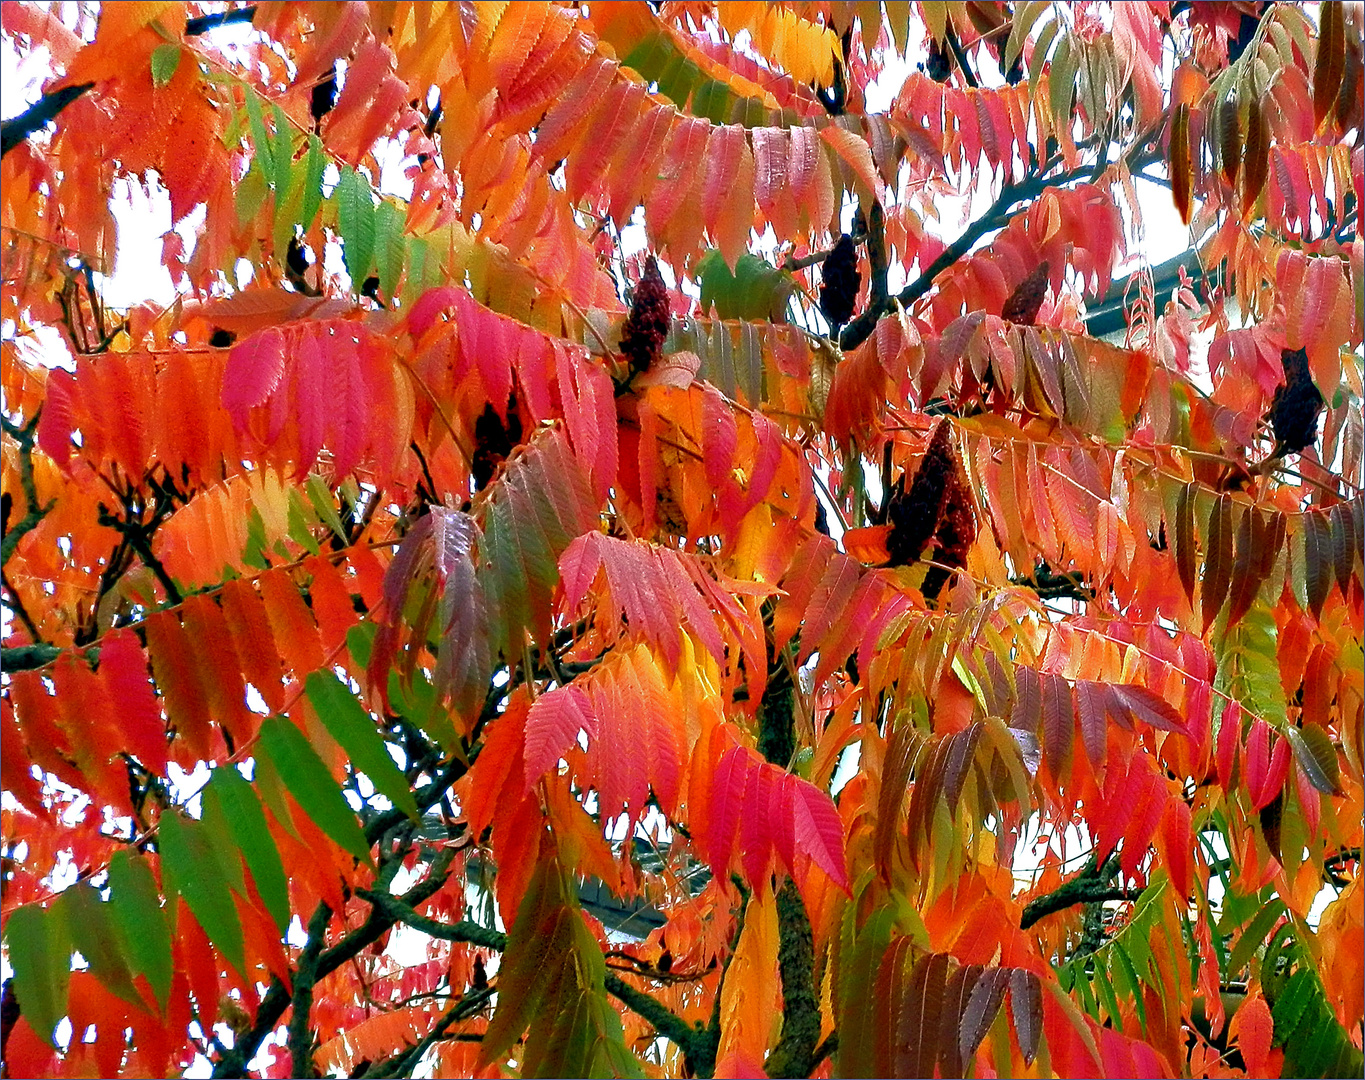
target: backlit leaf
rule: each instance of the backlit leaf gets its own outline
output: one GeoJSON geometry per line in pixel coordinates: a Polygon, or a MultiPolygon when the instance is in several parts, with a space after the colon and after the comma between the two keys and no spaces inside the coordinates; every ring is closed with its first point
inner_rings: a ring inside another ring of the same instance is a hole
{"type": "Polygon", "coordinates": [[[6,922],[4,938],[15,979],[15,990],[23,1011],[34,1031],[43,1039],[52,1040],[57,1022],[66,1014],[70,975],[71,949],[69,930],[62,912],[53,908],[45,909],[35,903],[18,907],[11,912],[6,922]]]}
{"type": "Polygon", "coordinates": [[[351,278],[353,291],[359,291],[372,266],[375,249],[376,227],[376,212],[369,182],[348,165],[342,171],[333,196],[337,205],[338,225],[343,243],[343,254],[347,271],[351,278]]]}
{"type": "Polygon", "coordinates": [[[309,817],[338,845],[364,863],[370,862],[369,845],[339,787],[316,752],[298,728],[283,717],[271,717],[262,722],[259,737],[261,746],[291,794],[309,817]]]}
{"type": "Polygon", "coordinates": [[[419,819],[420,813],[407,780],[398,769],[377,729],[374,719],[362,708],[349,689],[331,672],[315,671],[307,677],[306,690],[309,700],[328,731],[346,751],[357,770],[364,773],[379,791],[414,821],[419,819]]]}
{"type": "Polygon", "coordinates": [[[279,852],[271,835],[260,803],[250,785],[233,766],[222,766],[215,769],[203,794],[206,816],[210,803],[215,804],[231,831],[232,840],[242,853],[257,889],[281,933],[287,929],[290,911],[286,878],[279,852]]]}
{"type": "Polygon", "coordinates": [[[200,822],[185,817],[169,808],[161,817],[159,834],[165,893],[169,896],[182,896],[209,939],[227,961],[239,972],[244,972],[244,943],[241,923],[219,858],[236,858],[236,852],[215,851],[207,830],[200,822]]]}

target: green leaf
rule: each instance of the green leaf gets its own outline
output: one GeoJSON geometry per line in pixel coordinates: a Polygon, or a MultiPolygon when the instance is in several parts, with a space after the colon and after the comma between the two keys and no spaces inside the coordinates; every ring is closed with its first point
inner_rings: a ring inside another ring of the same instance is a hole
{"type": "Polygon", "coordinates": [[[254,220],[257,215],[269,189],[262,170],[254,160],[252,166],[240,183],[235,186],[234,199],[239,223],[244,225],[254,220]]]}
{"type": "Polygon", "coordinates": [[[309,501],[321,520],[327,524],[338,538],[345,542],[349,541],[348,534],[339,514],[331,493],[326,484],[318,474],[314,473],[309,475],[304,487],[309,501]]]}
{"type": "Polygon", "coordinates": [[[1028,36],[1037,20],[1050,6],[1051,0],[1028,0],[1024,3],[1016,4],[1012,28],[1007,42],[1003,69],[1009,69],[1020,55],[1028,36]]]}
{"type": "Polygon", "coordinates": [[[315,132],[308,136],[308,149],[304,173],[299,221],[305,233],[311,228],[322,199],[321,185],[326,162],[321,140],[315,132]]]}
{"type": "Polygon", "coordinates": [[[1310,971],[1300,968],[1290,978],[1284,989],[1274,1001],[1272,1012],[1274,1023],[1274,1045],[1285,1046],[1295,1034],[1306,1012],[1314,1019],[1318,1018],[1315,1014],[1322,1010],[1309,1008],[1313,1002],[1316,980],[1310,971]]]}
{"type": "Polygon", "coordinates": [[[343,242],[343,254],[348,273],[352,280],[352,291],[359,292],[372,264],[375,244],[376,214],[369,183],[348,165],[342,172],[334,194],[337,205],[339,231],[343,242]]]}
{"type": "Polygon", "coordinates": [[[310,702],[330,734],[346,750],[354,767],[369,778],[377,790],[414,821],[420,821],[420,812],[409,784],[397,767],[377,729],[375,721],[334,673],[320,670],[311,673],[306,679],[306,692],[310,702]]]}
{"type": "Polygon", "coordinates": [[[68,929],[57,905],[47,910],[34,903],[16,908],[10,915],[4,933],[10,964],[14,971],[15,992],[23,1013],[38,1037],[51,1041],[56,1024],[66,1014],[71,965],[71,948],[68,929]]]}
{"type": "MultiPolygon", "coordinates": [[[[378,629],[378,624],[372,620],[364,620],[351,627],[346,636],[347,648],[351,656],[361,668],[368,668],[369,663],[378,629]]],[[[392,670],[390,674],[398,674],[392,670]]]]}
{"type": "Polygon", "coordinates": [[[268,718],[261,725],[259,737],[261,747],[273,766],[276,774],[303,810],[336,843],[364,863],[371,864],[369,845],[339,787],[320,757],[301,732],[287,719],[277,716],[268,718]]]}
{"type": "Polygon", "coordinates": [[[302,496],[297,488],[291,488],[288,497],[287,525],[290,539],[316,556],[321,550],[316,538],[311,533],[312,520],[302,496]]]}
{"type": "Polygon", "coordinates": [[[410,680],[404,680],[399,671],[390,669],[389,678],[389,696],[391,706],[397,714],[415,725],[432,737],[443,747],[462,757],[461,741],[450,718],[450,710],[441,706],[434,685],[420,670],[414,671],[410,680]]]}
{"type": "Polygon", "coordinates": [[[741,256],[732,275],[718,249],[711,249],[697,262],[695,273],[701,285],[702,312],[708,312],[713,304],[720,319],[738,319],[758,321],[781,320],[794,286],[790,275],[751,253],[741,256]]]}
{"type": "Polygon", "coordinates": [[[293,159],[293,140],[287,118],[278,104],[273,106],[273,115],[275,132],[273,150],[273,169],[272,184],[278,201],[284,201],[289,190],[293,159]]]}
{"type": "Polygon", "coordinates": [[[1124,995],[1125,1000],[1131,1000],[1137,1012],[1139,1024],[1145,1029],[1146,1017],[1141,984],[1131,958],[1120,942],[1114,940],[1109,946],[1111,972],[1114,976],[1115,989],[1124,995]]]}
{"type": "Polygon", "coordinates": [[[259,755],[255,758],[254,785],[261,797],[263,803],[292,836],[301,840],[292,818],[292,812],[286,800],[287,787],[269,758],[263,755],[259,755]]]}
{"type": "Polygon", "coordinates": [[[211,805],[205,801],[199,822],[206,835],[209,848],[215,855],[229,888],[240,897],[248,897],[248,891],[241,852],[232,835],[232,831],[220,805],[211,805]]]}
{"type": "Polygon", "coordinates": [[[405,215],[395,204],[383,199],[376,210],[376,262],[381,292],[387,301],[396,295],[397,286],[403,270],[406,252],[406,237],[404,231],[405,215]]]}
{"type": "Polygon", "coordinates": [[[1122,1031],[1122,1018],[1117,996],[1108,972],[1103,964],[1097,964],[1095,971],[1095,982],[1099,989],[1099,995],[1113,1023],[1122,1031]]]}
{"type": "Polygon", "coordinates": [[[1060,20],[1054,18],[1044,26],[1036,41],[1030,62],[1028,73],[1030,96],[1036,95],[1039,75],[1058,31],[1063,28],[1060,20]]]}
{"type": "Polygon", "coordinates": [[[173,977],[173,961],[171,932],[162,906],[153,874],[144,857],[121,849],[113,855],[109,868],[110,902],[112,913],[123,939],[125,955],[134,974],[144,975],[164,1013],[173,977]]]}
{"type": "Polygon", "coordinates": [[[245,94],[246,109],[251,129],[254,148],[253,165],[260,164],[262,177],[264,179],[266,161],[273,159],[274,151],[273,142],[265,125],[259,96],[249,88],[245,94]]]}
{"type": "Polygon", "coordinates": [[[222,865],[214,848],[210,832],[201,823],[169,809],[161,815],[159,833],[163,879],[167,896],[181,895],[210,940],[229,963],[240,973],[245,971],[243,931],[222,865]]]}
{"type": "Polygon", "coordinates": [[[134,986],[128,963],[120,949],[120,937],[115,928],[111,905],[101,901],[98,890],[83,880],[65,890],[54,905],[61,907],[74,947],[87,961],[93,974],[114,995],[140,1008],[144,1007],[142,996],[134,986]]]}
{"type": "Polygon", "coordinates": [[[1336,749],[1326,731],[1316,723],[1305,723],[1302,728],[1291,724],[1286,727],[1286,734],[1294,750],[1297,761],[1314,787],[1321,792],[1331,795],[1340,794],[1340,775],[1336,749]]]}
{"type": "Polygon", "coordinates": [[[179,65],[183,49],[177,44],[166,43],[159,46],[152,53],[150,66],[154,86],[160,88],[168,84],[174,76],[179,65]]]}
{"type": "Polygon", "coordinates": [[[256,793],[233,765],[225,765],[215,769],[203,794],[205,819],[212,814],[222,814],[236,846],[241,852],[263,902],[282,933],[287,929],[291,915],[286,877],[276,844],[270,834],[265,816],[256,793]]]}
{"type": "Polygon", "coordinates": [[[562,872],[553,860],[539,861],[516,914],[499,972],[499,991],[497,1007],[484,1037],[480,1055],[481,1068],[498,1059],[520,1039],[528,1024],[541,1013],[543,1001],[555,991],[564,956],[572,946],[573,938],[570,919],[577,917],[568,906],[562,872]]]}
{"type": "Polygon", "coordinates": [[[1049,90],[1049,103],[1055,122],[1059,125],[1070,125],[1072,95],[1076,87],[1077,57],[1073,55],[1073,37],[1068,33],[1060,37],[1051,64],[1049,90]]]}

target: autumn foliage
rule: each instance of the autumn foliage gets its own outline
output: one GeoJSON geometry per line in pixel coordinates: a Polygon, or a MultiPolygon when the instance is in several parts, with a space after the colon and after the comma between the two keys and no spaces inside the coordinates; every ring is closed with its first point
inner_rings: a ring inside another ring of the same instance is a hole
{"type": "Polygon", "coordinates": [[[1363,1002],[1362,351],[1362,13],[1359,5],[1232,2],[681,3],[159,3],[4,3],[3,48],[51,75],[5,128],[0,225],[3,374],[3,1053],[8,1076],[576,1076],[1360,1076],[1363,1002]],[[106,302],[119,236],[111,207],[133,185],[167,193],[173,228],[159,239],[171,291],[121,311],[106,302]],[[1154,266],[1149,243],[1176,216],[1184,257],[1154,266]]]}

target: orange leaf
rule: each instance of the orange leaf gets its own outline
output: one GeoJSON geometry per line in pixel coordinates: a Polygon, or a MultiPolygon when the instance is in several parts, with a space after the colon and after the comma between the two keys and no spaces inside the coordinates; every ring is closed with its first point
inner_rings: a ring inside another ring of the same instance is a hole
{"type": "Polygon", "coordinates": [[[287,569],[275,569],[261,576],[258,580],[262,599],[277,642],[281,645],[281,653],[292,668],[294,678],[301,681],[308,673],[322,666],[324,657],[316,625],[287,569]]]}
{"type": "Polygon", "coordinates": [[[831,125],[820,129],[819,136],[852,170],[861,187],[859,194],[868,199],[881,199],[882,185],[874,164],[869,146],[865,140],[841,127],[831,125]]]}
{"type": "Polygon", "coordinates": [[[174,610],[154,613],[144,622],[149,654],[157,684],[164,698],[166,713],[178,736],[185,740],[185,746],[194,760],[206,760],[212,757],[211,726],[207,697],[200,676],[193,647],[174,610]]]}
{"type": "Polygon", "coordinates": [[[1229,1037],[1236,1040],[1246,1066],[1248,1076],[1266,1075],[1265,1068],[1271,1047],[1274,1027],[1270,1009],[1264,998],[1258,993],[1248,997],[1234,1015],[1229,1028],[1229,1037]]]}

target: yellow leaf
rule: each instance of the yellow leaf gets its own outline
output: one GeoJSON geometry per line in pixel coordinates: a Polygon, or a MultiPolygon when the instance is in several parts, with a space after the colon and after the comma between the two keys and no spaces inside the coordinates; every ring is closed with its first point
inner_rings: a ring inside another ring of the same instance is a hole
{"type": "Polygon", "coordinates": [[[765,884],[751,899],[746,910],[744,928],[722,989],[721,1002],[721,1035],[716,1060],[738,1055],[742,1060],[763,1062],[781,1018],[778,1000],[780,989],[778,970],[778,927],[775,896],[765,884]]]}

